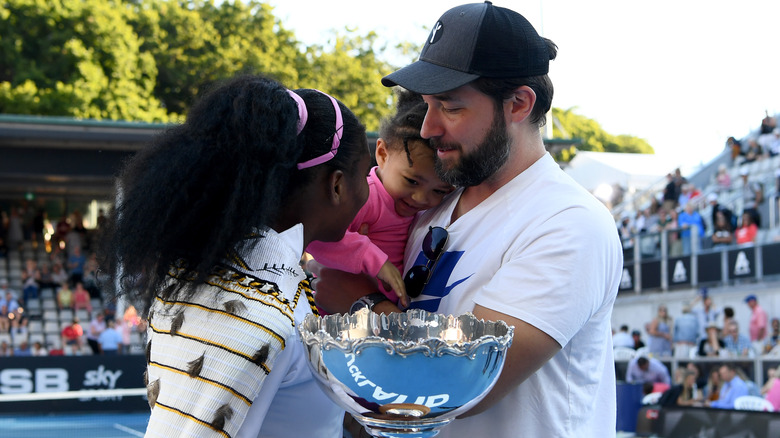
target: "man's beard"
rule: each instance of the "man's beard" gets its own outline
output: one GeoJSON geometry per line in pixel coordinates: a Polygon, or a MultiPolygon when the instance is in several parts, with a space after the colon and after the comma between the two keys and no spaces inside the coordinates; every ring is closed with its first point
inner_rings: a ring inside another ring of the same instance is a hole
{"type": "Polygon", "coordinates": [[[510,151],[510,141],[504,120],[500,113],[494,111],[494,118],[490,129],[481,143],[469,154],[464,153],[461,143],[450,143],[444,144],[431,139],[433,147],[443,146],[443,149],[455,149],[461,152],[460,161],[454,164],[449,168],[445,168],[444,162],[437,157],[435,161],[435,170],[438,176],[445,182],[457,187],[466,187],[477,186],[492,176],[507,162],[510,151]]]}

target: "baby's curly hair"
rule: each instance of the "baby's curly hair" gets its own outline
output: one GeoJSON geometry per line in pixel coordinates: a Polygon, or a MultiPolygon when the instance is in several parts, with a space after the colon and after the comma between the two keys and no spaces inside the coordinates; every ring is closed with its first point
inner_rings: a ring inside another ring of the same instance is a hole
{"type": "Polygon", "coordinates": [[[420,133],[427,110],[427,105],[420,94],[414,92],[399,88],[397,94],[396,114],[391,117],[383,120],[379,132],[379,136],[384,139],[389,149],[396,150],[404,150],[406,154],[409,165],[413,165],[410,149],[410,142],[413,144],[420,142],[433,150],[433,148],[428,140],[421,137],[420,133]]]}

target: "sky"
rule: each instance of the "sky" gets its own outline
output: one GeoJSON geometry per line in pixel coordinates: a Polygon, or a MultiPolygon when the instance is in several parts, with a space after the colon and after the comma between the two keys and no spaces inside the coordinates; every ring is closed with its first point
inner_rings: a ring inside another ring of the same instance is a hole
{"type": "MultiPolygon", "coordinates": [[[[635,136],[647,140],[659,157],[669,161],[670,170],[680,167],[687,172],[717,156],[724,148],[727,137],[743,138],[758,128],[767,111],[770,115],[780,114],[780,0],[709,1],[693,0],[657,0],[652,2],[629,0],[495,0],[494,5],[512,9],[524,15],[542,35],[554,41],[559,47],[558,56],[550,65],[550,76],[555,88],[553,107],[568,109],[596,121],[610,134],[635,136]]],[[[305,44],[325,44],[334,31],[344,34],[350,30],[362,35],[372,30],[389,42],[409,41],[421,45],[438,18],[447,10],[469,0],[400,0],[378,2],[367,0],[269,0],[277,17],[305,44]]],[[[384,58],[401,66],[416,59],[401,60],[384,58]]]]}

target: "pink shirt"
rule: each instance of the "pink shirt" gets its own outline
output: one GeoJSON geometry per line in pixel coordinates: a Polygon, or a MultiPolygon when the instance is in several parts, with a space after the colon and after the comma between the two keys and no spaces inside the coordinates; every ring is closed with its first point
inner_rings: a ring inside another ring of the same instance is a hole
{"type": "MultiPolygon", "coordinates": [[[[368,177],[369,193],[368,200],[350,225],[343,239],[338,242],[312,242],[305,250],[319,262],[328,267],[351,273],[363,273],[376,277],[383,264],[388,260],[402,272],[404,252],[410,227],[414,217],[402,217],[395,212],[394,200],[385,189],[376,174],[375,166],[368,177]],[[368,235],[362,235],[357,232],[363,224],[368,224],[368,235]]],[[[385,295],[397,304],[398,297],[391,291],[385,291],[385,295]]]]}
{"type": "Polygon", "coordinates": [[[771,402],[774,407],[775,411],[780,411],[780,379],[775,379],[775,380],[772,386],[765,396],[766,399],[771,402]]]}
{"type": "Polygon", "coordinates": [[[751,341],[757,341],[762,340],[766,337],[767,327],[767,314],[757,303],[752,312],[749,327],[749,332],[751,341]]]}

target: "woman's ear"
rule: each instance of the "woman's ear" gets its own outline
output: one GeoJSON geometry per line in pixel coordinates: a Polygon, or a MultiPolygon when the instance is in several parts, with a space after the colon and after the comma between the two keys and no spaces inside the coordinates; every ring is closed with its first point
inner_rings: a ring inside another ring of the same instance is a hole
{"type": "Polygon", "coordinates": [[[343,171],[339,170],[335,170],[329,174],[327,187],[329,191],[328,198],[333,206],[338,206],[345,199],[347,187],[347,178],[343,171]]]}
{"type": "Polygon", "coordinates": [[[388,159],[389,154],[388,150],[388,146],[385,140],[381,138],[378,138],[377,141],[375,153],[375,157],[377,164],[380,169],[383,168],[388,159]]]}

